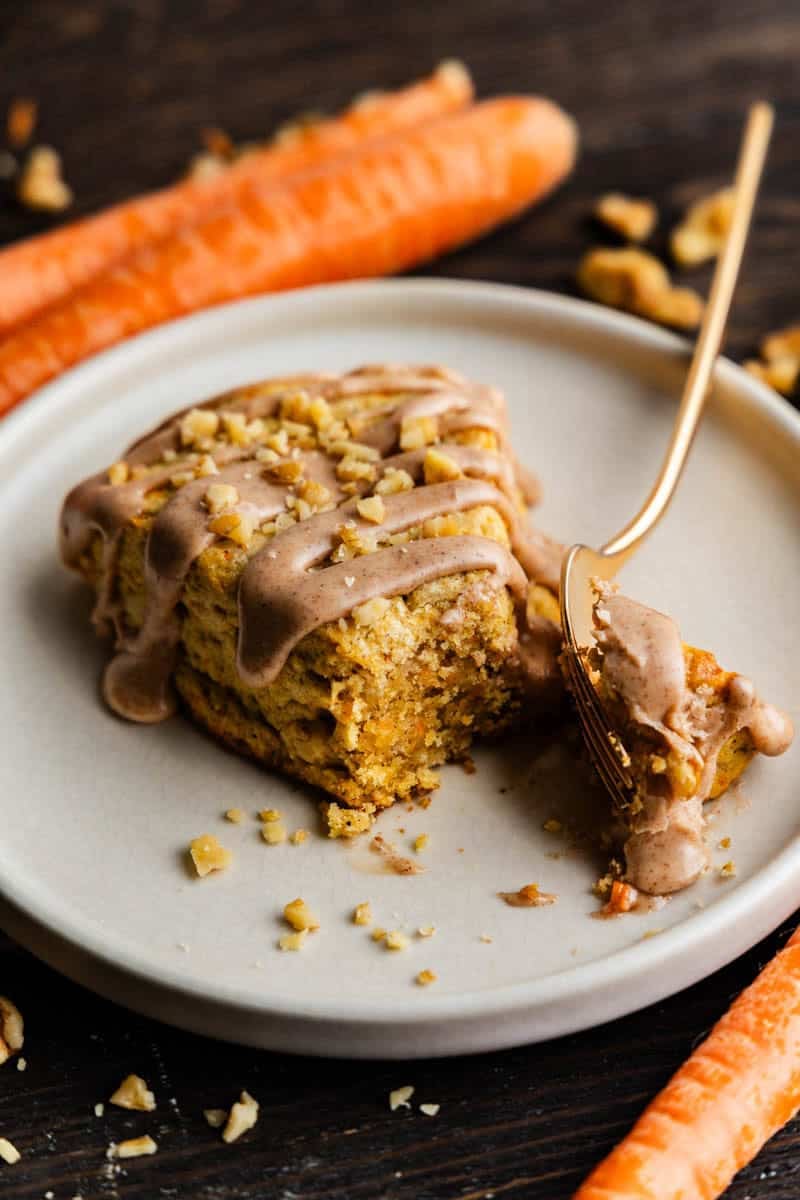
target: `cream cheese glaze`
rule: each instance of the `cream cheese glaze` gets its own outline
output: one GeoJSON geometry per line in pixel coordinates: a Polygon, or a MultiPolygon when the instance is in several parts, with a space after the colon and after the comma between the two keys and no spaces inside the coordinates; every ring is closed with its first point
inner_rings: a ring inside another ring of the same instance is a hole
{"type": "MultiPolygon", "coordinates": [[[[508,587],[515,599],[520,631],[520,667],[537,684],[557,678],[558,634],[549,621],[527,622],[524,603],[529,580],[557,588],[562,546],[530,528],[519,507],[520,494],[529,502],[539,494],[535,479],[519,467],[509,447],[503,398],[495,389],[474,385],[447,369],[374,366],[343,375],[313,374],[252,386],[211,401],[203,408],[241,413],[247,422],[276,415],[287,396],[297,393],[331,402],[385,394],[386,405],[363,415],[363,425],[352,440],[375,451],[377,479],[393,468],[409,472],[416,484],[412,490],[384,496],[385,517],[377,527],[358,515],[357,498],[344,496],[334,458],[318,450],[294,450],[281,460],[301,463],[304,478],[325,486],[332,505],[280,530],[251,555],[239,579],[239,672],[245,683],[261,687],[275,679],[298,640],[319,626],[344,616],[370,598],[408,593],[429,580],[473,570],[489,571],[495,587],[508,587]],[[489,537],[445,535],[383,546],[343,562],[329,562],[342,524],[386,538],[432,518],[486,505],[494,507],[508,527],[511,551],[489,537]],[[404,422],[420,418],[435,420],[439,448],[460,467],[462,478],[431,484],[423,482],[425,447],[401,452],[399,444],[404,422]],[[463,430],[484,429],[497,436],[497,452],[448,440],[463,430]]],[[[75,567],[99,534],[103,549],[93,620],[100,630],[114,631],[116,651],[105,672],[102,694],[114,712],[139,722],[160,722],[175,709],[171,682],[180,640],[180,598],[193,563],[220,536],[210,530],[205,496],[210,482],[233,486],[238,498],[226,511],[250,517],[257,526],[286,512],[293,485],[276,481],[274,471],[255,458],[259,445],[216,444],[211,449],[216,472],[212,477],[191,478],[173,491],[152,520],[145,549],[145,614],[139,629],[129,629],[112,587],[122,533],[131,520],[146,511],[148,494],[163,489],[188,460],[180,432],[185,409],[133,445],[124,457],[133,477],[113,484],[105,471],[82,482],[67,495],[61,517],[61,549],[65,564],[75,567]]],[[[188,458],[189,476],[195,474],[197,455],[188,458]]]]}
{"type": "Polygon", "coordinates": [[[624,845],[628,880],[646,893],[659,894],[680,890],[694,881],[708,865],[708,853],[703,839],[704,821],[703,806],[712,789],[720,750],[734,734],[746,729],[755,750],[771,757],[785,752],[794,734],[789,716],[760,700],[751,681],[739,675],[732,675],[720,695],[701,685],[694,691],[688,685],[684,649],[678,627],[671,618],[612,591],[607,585],[600,585],[594,613],[598,654],[592,656],[601,676],[601,695],[611,700],[612,718],[624,709],[625,730],[621,730],[622,740],[637,765],[634,741],[644,731],[650,752],[666,756],[671,753],[693,773],[697,783],[687,795],[675,788],[669,768],[637,779],[636,800],[625,815],[628,835],[624,845]]]}

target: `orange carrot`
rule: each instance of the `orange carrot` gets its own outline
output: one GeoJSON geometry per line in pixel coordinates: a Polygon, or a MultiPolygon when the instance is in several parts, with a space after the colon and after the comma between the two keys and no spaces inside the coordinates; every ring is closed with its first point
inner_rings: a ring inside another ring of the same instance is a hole
{"type": "Polygon", "coordinates": [[[734,1176],[800,1108],[800,930],[742,994],[639,1119],[631,1132],[578,1190],[573,1200],[712,1200],[721,1195],[734,1176]]]}
{"type": "Polygon", "coordinates": [[[6,333],[143,246],[203,217],[214,209],[235,199],[249,183],[278,179],[319,164],[366,141],[464,108],[472,100],[473,90],[467,69],[456,62],[443,63],[430,77],[395,93],[376,93],[354,104],[338,117],[299,128],[295,136],[281,137],[267,147],[252,151],[211,179],[188,179],[164,190],[131,199],[94,216],[36,237],[0,252],[0,335],[6,333]]]}
{"type": "Polygon", "coordinates": [[[250,186],[229,208],[150,247],[101,276],[0,343],[0,415],[48,379],[99,350],[171,318],[243,296],[330,281],[391,274],[427,260],[482,233],[521,211],[560,181],[572,165],[575,151],[575,125],[557,106],[538,98],[507,98],[484,103],[466,111],[370,144],[321,168],[295,176],[281,184],[250,186]]]}

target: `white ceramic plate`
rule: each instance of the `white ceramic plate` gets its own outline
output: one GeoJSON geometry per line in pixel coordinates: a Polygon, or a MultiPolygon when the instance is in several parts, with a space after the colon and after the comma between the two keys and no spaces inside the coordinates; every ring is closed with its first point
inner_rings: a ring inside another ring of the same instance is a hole
{"type": "MultiPolygon", "coordinates": [[[[430,834],[426,873],[412,878],[381,873],[363,844],[348,846],[323,839],[311,794],[223,751],[180,718],[154,729],[121,723],[104,710],[96,687],[105,652],[89,632],[85,591],[56,561],[55,530],[61,496],[75,480],[113,460],[129,440],[177,407],[257,377],[305,368],[342,368],[375,361],[440,361],[506,389],[519,456],[541,474],[546,492],[539,522],[565,540],[600,541],[616,529],[643,498],[665,444],[687,350],[678,339],[633,319],[553,295],[482,284],[408,280],[331,287],[224,307],[163,328],[100,357],[45,389],[0,426],[0,530],[4,580],[0,595],[0,921],[12,935],[64,973],[128,1006],[196,1031],[276,1049],[334,1055],[411,1057],[483,1050],[563,1034],[631,1011],[696,981],[749,947],[790,913],[800,898],[799,752],[753,765],[740,792],[719,803],[711,840],[733,839],[713,860],[735,859],[738,876],[724,883],[715,871],[656,913],[597,922],[590,887],[598,868],[541,826],[576,789],[568,765],[550,753],[531,778],[530,751],[522,746],[480,750],[476,775],[451,766],[429,810],[390,812],[379,823],[384,837],[405,848],[418,832],[430,834]],[[283,809],[287,824],[315,832],[305,845],[264,846],[254,818],[235,828],[220,815],[232,806],[283,809]],[[183,856],[190,837],[212,830],[236,853],[232,870],[200,881],[189,877],[183,856]],[[298,955],[277,950],[282,905],[300,894],[321,916],[322,928],[298,955]],[[436,936],[393,954],[348,919],[364,899],[387,929],[436,925],[436,936]],[[560,898],[549,909],[510,909],[494,895],[534,880],[560,898]],[[412,984],[423,967],[439,975],[428,989],[412,984]]],[[[797,713],[800,417],[730,362],[721,363],[715,396],[672,513],[624,579],[628,591],[677,615],[687,640],[714,648],[722,662],[754,675],[765,696],[797,713]]]]}

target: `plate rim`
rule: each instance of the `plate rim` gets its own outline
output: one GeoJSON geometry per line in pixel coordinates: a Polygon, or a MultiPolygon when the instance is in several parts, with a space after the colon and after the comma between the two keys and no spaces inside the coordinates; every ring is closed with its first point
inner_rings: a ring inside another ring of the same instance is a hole
{"type": "MultiPolygon", "coordinates": [[[[58,913],[0,877],[0,921],[16,911],[26,920],[112,971],[120,972],[141,984],[171,990],[187,999],[220,1004],[266,1021],[271,1018],[352,1025],[420,1027],[448,1019],[485,1021],[539,1010],[566,1000],[574,1001],[613,984],[622,993],[643,975],[653,978],[669,963],[670,980],[651,989],[641,1004],[624,1000],[605,1016],[581,1018],[566,1007],[562,1022],[545,1036],[574,1032],[668,996],[733,960],[791,914],[796,906],[794,882],[800,866],[800,834],[766,865],[711,908],[697,912],[655,938],[633,944],[594,961],[570,966],[542,977],[481,990],[428,996],[424,1008],[411,1009],[401,997],[352,997],[334,1002],[305,996],[299,1004],[266,996],[259,1004],[217,979],[203,985],[129,950],[116,954],[110,940],[58,913]]],[[[576,298],[528,287],[454,279],[411,277],[332,284],[233,302],[173,321],[135,337],[66,372],[9,413],[0,424],[0,455],[5,455],[43,419],[74,404],[85,386],[118,369],[175,348],[175,341],[193,341],[233,311],[242,320],[260,320],[277,306],[306,320],[317,304],[364,304],[377,294],[441,299],[550,316],[574,326],[612,334],[638,346],[667,355],[686,350],[686,340],[641,319],[576,298]]],[[[752,411],[764,414],[800,449],[800,412],[733,362],[722,357],[714,372],[752,411]]],[[[54,957],[23,940],[22,944],[47,962],[54,957]]],[[[521,1038],[505,1044],[498,1036],[489,1045],[518,1044],[521,1038]]]]}

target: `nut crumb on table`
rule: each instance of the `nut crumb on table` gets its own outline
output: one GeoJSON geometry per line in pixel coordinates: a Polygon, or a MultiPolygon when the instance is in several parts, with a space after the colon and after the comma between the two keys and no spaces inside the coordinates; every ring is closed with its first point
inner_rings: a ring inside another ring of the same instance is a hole
{"type": "Polygon", "coordinates": [[[111,1143],[106,1156],[113,1159],[125,1159],[153,1155],[158,1151],[158,1143],[149,1134],[134,1138],[125,1140],[119,1143],[111,1143]]]}
{"type": "Polygon", "coordinates": [[[13,1165],[20,1161],[21,1154],[14,1144],[8,1139],[4,1137],[0,1137],[0,1157],[7,1165],[13,1165]]]}
{"type": "Polygon", "coordinates": [[[415,1090],[414,1086],[410,1085],[405,1085],[393,1090],[389,1094],[389,1104],[391,1111],[396,1111],[399,1107],[411,1108],[410,1102],[415,1090]]]}
{"type": "Polygon", "coordinates": [[[697,292],[689,288],[674,286],[666,268],[654,255],[635,247],[613,248],[602,247],[589,250],[580,261],[577,278],[581,290],[591,298],[603,304],[630,312],[679,329],[694,329],[699,325],[704,309],[704,302],[697,292]]]}
{"type": "Polygon", "coordinates": [[[153,1111],[156,1107],[155,1097],[152,1091],[148,1089],[146,1082],[139,1075],[129,1074],[120,1084],[109,1098],[110,1103],[122,1108],[139,1111],[153,1111]]]}
{"type": "Polygon", "coordinates": [[[235,1142],[246,1132],[255,1126],[259,1113],[259,1104],[248,1092],[243,1090],[238,1101],[233,1104],[222,1135],[223,1141],[229,1144],[235,1142]]]}
{"type": "Polygon", "coordinates": [[[320,927],[318,919],[302,898],[298,897],[284,906],[283,915],[286,921],[298,932],[315,931],[320,927]]]}
{"type": "Polygon", "coordinates": [[[595,205],[594,214],[601,222],[628,240],[634,242],[644,242],[653,231],[658,219],[658,211],[654,203],[648,200],[632,198],[620,193],[615,192],[602,195],[595,205]]]}
{"type": "Polygon", "coordinates": [[[224,870],[231,864],[233,857],[231,851],[223,847],[215,836],[211,834],[204,834],[192,840],[188,849],[198,877],[204,877],[213,872],[224,870]]]}
{"type": "Polygon", "coordinates": [[[420,971],[415,978],[416,983],[421,986],[427,986],[437,981],[438,977],[435,972],[429,969],[425,969],[420,971]]]}

